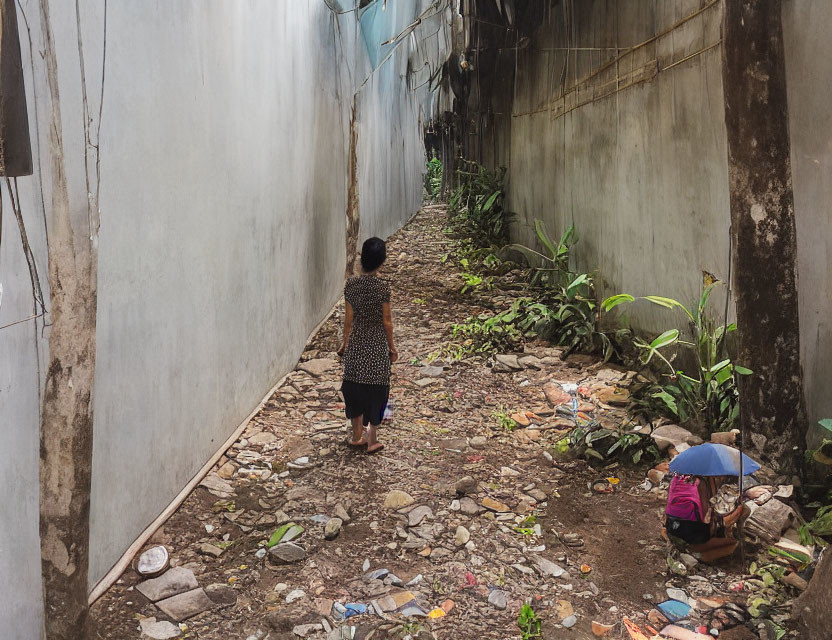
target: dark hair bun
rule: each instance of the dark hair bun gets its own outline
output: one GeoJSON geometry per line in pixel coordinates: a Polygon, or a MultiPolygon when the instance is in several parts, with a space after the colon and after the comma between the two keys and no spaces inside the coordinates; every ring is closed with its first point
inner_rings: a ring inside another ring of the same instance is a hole
{"type": "Polygon", "coordinates": [[[373,237],[366,240],[363,244],[361,254],[361,263],[362,269],[366,272],[372,272],[379,268],[386,260],[386,245],[384,241],[377,237],[373,237]]]}

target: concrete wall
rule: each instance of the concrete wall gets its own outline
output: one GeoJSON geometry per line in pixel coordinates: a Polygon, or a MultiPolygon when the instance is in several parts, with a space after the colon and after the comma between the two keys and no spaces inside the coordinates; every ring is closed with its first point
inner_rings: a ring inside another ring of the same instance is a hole
{"type": "MultiPolygon", "coordinates": [[[[653,38],[705,4],[694,0],[627,3],[592,0],[570,5],[575,11],[564,25],[561,9],[548,14],[526,48],[519,51],[517,83],[513,110],[508,180],[509,208],[521,215],[516,234],[521,241],[532,242],[534,218],[543,219],[554,237],[573,223],[580,239],[574,251],[578,269],[596,270],[600,296],[621,292],[637,295],[659,294],[692,303],[699,295],[704,270],[726,280],[728,276],[729,219],[726,145],[719,45],[696,55],[719,40],[720,5],[706,10],[684,25],[657,39],[653,38]],[[642,43],[641,47],[598,74],[599,69],[621,52],[642,43]]],[[[627,310],[631,321],[644,330],[662,330],[679,320],[670,313],[645,303],[627,310]]]]}
{"type": "MultiPolygon", "coordinates": [[[[310,332],[340,295],[346,258],[345,220],[350,111],[358,92],[360,234],[387,236],[420,207],[423,157],[419,116],[431,99],[428,89],[408,89],[408,46],[399,47],[388,62],[374,69],[355,12],[335,17],[322,0],[294,4],[266,0],[108,3],[105,40],[104,0],[88,0],[76,15],[74,3],[49,3],[60,92],[64,149],[73,223],[82,231],[88,223],[88,202],[100,194],[99,276],[90,581],[97,582],[296,360],[310,332]]],[[[16,578],[0,584],[0,630],[20,640],[39,637],[39,555],[37,531],[38,378],[32,321],[0,333],[0,407],[5,437],[0,459],[0,479],[15,490],[14,517],[0,519],[0,572],[16,578]]],[[[50,215],[49,150],[45,130],[48,104],[39,0],[21,0],[19,13],[31,127],[36,156],[35,176],[20,179],[23,212],[46,277],[44,217],[50,215]],[[25,24],[31,28],[33,57],[28,46],[25,24]]],[[[30,287],[12,216],[5,216],[0,278],[6,291],[0,311],[0,325],[32,314],[30,287]]],[[[392,38],[430,4],[427,0],[397,3],[382,29],[392,38]]]]}
{"type": "Polygon", "coordinates": [[[788,101],[790,120],[791,154],[797,230],[799,295],[802,354],[806,397],[811,422],[832,416],[832,394],[829,390],[829,382],[832,377],[832,235],[830,231],[832,218],[832,117],[829,108],[832,92],[826,79],[832,76],[832,62],[826,54],[828,28],[832,21],[832,7],[829,3],[788,0],[783,4],[783,24],[786,59],[788,101]]]}

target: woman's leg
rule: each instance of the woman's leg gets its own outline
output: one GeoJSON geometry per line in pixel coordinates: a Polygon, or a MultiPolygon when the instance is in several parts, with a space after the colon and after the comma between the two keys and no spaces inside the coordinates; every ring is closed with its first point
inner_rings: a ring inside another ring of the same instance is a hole
{"type": "Polygon", "coordinates": [[[352,433],[352,438],[349,444],[352,446],[363,446],[368,443],[364,436],[363,420],[363,416],[360,415],[351,419],[352,433]]]}
{"type": "Polygon", "coordinates": [[[384,445],[378,442],[378,424],[374,425],[370,424],[367,430],[367,453],[373,453],[382,449],[384,445]]]}

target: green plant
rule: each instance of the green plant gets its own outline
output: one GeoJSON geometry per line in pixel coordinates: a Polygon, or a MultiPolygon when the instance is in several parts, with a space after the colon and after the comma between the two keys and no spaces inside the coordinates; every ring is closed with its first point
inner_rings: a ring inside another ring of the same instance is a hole
{"type": "MultiPolygon", "coordinates": [[[[535,230],[542,252],[519,244],[508,245],[501,253],[504,257],[512,252],[518,253],[525,257],[530,267],[529,287],[537,292],[537,305],[524,302],[522,309],[532,315],[534,328],[540,336],[566,348],[566,355],[577,350],[603,353],[605,360],[613,354],[612,343],[605,334],[597,330],[597,305],[595,300],[592,275],[585,273],[576,274],[569,270],[570,250],[577,240],[573,226],[566,229],[556,244],[550,237],[542,220],[535,220],[535,230]]],[[[512,311],[519,315],[520,307],[512,311]]]]}
{"type": "Polygon", "coordinates": [[[457,170],[459,183],[452,193],[449,203],[449,213],[452,226],[457,228],[459,232],[470,237],[477,247],[502,247],[508,240],[509,225],[515,216],[504,208],[505,193],[503,186],[505,167],[493,173],[475,162],[464,162],[470,170],[457,170]]]}
{"type": "Polygon", "coordinates": [[[478,316],[470,317],[463,323],[456,323],[452,325],[452,335],[454,339],[462,339],[462,354],[467,355],[484,354],[499,350],[509,350],[517,346],[523,338],[522,333],[511,322],[506,322],[499,316],[490,316],[485,313],[478,316]]]}
{"type": "Polygon", "coordinates": [[[517,422],[511,418],[505,408],[501,405],[498,409],[492,412],[492,415],[496,420],[500,428],[507,431],[511,431],[517,427],[517,422]]]}
{"type": "Polygon", "coordinates": [[[542,623],[530,605],[526,603],[521,607],[518,617],[517,623],[522,635],[522,640],[528,640],[541,637],[541,629],[542,623]]]}
{"type": "Polygon", "coordinates": [[[443,176],[443,169],[441,161],[437,158],[434,151],[431,158],[426,162],[425,185],[425,190],[430,197],[434,200],[438,199],[441,192],[443,176]]]}
{"type": "MultiPolygon", "coordinates": [[[[737,329],[736,324],[717,325],[708,317],[707,308],[712,291],[721,282],[712,282],[704,288],[696,307],[692,311],[674,299],[658,296],[646,296],[639,298],[668,309],[681,309],[686,316],[692,341],[681,339],[682,332],[675,328],[663,332],[650,342],[634,337],[634,344],[639,349],[641,363],[646,366],[658,362],[663,380],[647,385],[636,395],[635,406],[650,411],[657,411],[683,424],[706,427],[711,431],[730,431],[739,416],[739,398],[735,375],[749,375],[752,371],[733,363],[728,354],[727,336],[737,329]],[[693,354],[696,364],[691,376],[673,365],[673,357],[664,353],[672,347],[684,349],[693,354]]],[[[602,308],[606,313],[619,305],[636,301],[637,297],[627,294],[617,294],[603,301],[602,308]]]]}
{"type": "Polygon", "coordinates": [[[464,294],[469,291],[479,292],[483,290],[490,291],[494,286],[493,277],[488,276],[486,277],[470,271],[470,261],[466,258],[461,258],[460,264],[464,271],[460,273],[463,283],[460,292],[464,294]]]}
{"type": "Polygon", "coordinates": [[[542,220],[535,218],[535,230],[542,252],[520,244],[510,244],[503,248],[502,255],[506,256],[514,252],[520,253],[527,261],[531,269],[530,283],[532,286],[555,287],[563,286],[573,279],[569,267],[571,247],[577,242],[574,226],[569,226],[563,233],[557,244],[552,241],[542,220]]]}

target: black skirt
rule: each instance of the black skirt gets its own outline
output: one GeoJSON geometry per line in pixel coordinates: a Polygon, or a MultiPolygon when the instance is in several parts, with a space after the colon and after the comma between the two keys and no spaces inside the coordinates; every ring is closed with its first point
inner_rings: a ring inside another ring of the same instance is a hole
{"type": "Polygon", "coordinates": [[[389,385],[375,384],[367,384],[344,380],[341,389],[345,403],[345,414],[347,418],[352,419],[363,415],[363,426],[370,424],[376,426],[381,423],[388,403],[389,395],[389,385]]]}
{"type": "Polygon", "coordinates": [[[706,523],[675,518],[670,516],[666,516],[666,529],[669,536],[673,536],[680,539],[689,544],[702,544],[706,542],[710,539],[710,526],[706,523]]]}

